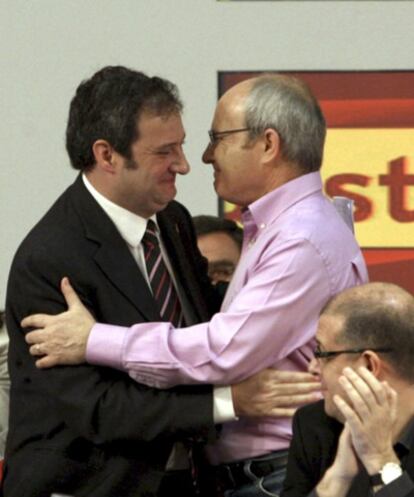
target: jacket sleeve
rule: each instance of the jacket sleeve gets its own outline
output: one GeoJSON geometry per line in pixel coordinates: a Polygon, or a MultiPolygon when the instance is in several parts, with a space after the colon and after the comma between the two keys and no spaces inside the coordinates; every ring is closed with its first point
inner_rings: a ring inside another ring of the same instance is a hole
{"type": "MultiPolygon", "coordinates": [[[[17,393],[12,412],[20,412],[21,423],[25,423],[22,415],[30,401],[31,410],[36,413],[36,421],[30,426],[34,437],[60,428],[62,424],[67,425],[74,433],[91,441],[96,444],[129,440],[149,441],[162,437],[201,436],[205,438],[215,436],[211,387],[181,387],[163,391],[155,390],[135,382],[126,374],[109,368],[84,365],[69,367],[56,367],[45,370],[37,370],[24,339],[25,332],[19,325],[22,318],[31,313],[40,312],[54,314],[67,310],[59,289],[59,282],[64,275],[69,275],[86,306],[96,315],[100,313],[97,294],[98,290],[82,273],[82,265],[76,261],[77,254],[73,253],[73,261],[58,253],[51,254],[48,249],[37,249],[18,255],[15,259],[9,279],[7,306],[8,329],[10,336],[10,373],[17,393]]],[[[108,318],[114,319],[119,310],[114,309],[112,316],[108,308],[108,318]]]]}

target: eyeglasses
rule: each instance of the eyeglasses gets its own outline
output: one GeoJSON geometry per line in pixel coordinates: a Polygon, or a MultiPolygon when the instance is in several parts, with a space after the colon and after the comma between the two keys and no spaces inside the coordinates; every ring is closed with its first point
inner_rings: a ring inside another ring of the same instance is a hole
{"type": "Polygon", "coordinates": [[[251,129],[249,128],[240,128],[238,129],[234,129],[222,131],[217,132],[213,130],[209,130],[208,133],[210,139],[210,143],[211,145],[215,145],[218,141],[228,135],[241,132],[249,131],[251,129]]]}
{"type": "Polygon", "coordinates": [[[331,351],[325,351],[320,349],[319,344],[314,351],[314,357],[318,359],[325,359],[333,357],[342,354],[360,354],[366,351],[366,350],[370,350],[374,352],[381,352],[386,353],[393,352],[393,349],[384,347],[382,348],[368,348],[350,349],[331,351]]]}

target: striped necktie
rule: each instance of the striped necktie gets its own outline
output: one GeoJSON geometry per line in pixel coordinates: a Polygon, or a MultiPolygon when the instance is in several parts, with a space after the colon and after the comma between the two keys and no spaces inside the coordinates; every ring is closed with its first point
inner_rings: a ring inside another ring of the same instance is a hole
{"type": "Polygon", "coordinates": [[[162,256],[156,230],[156,225],[152,220],[148,220],[147,227],[142,242],[144,250],[145,261],[148,275],[153,295],[163,321],[170,322],[176,327],[181,327],[183,319],[181,305],[176,290],[162,256]]]}

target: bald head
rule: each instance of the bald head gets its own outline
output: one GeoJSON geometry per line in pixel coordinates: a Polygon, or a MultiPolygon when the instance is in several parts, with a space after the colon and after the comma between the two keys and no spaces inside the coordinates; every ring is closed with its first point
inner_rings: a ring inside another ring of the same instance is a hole
{"type": "Polygon", "coordinates": [[[351,288],[344,291],[332,299],[325,308],[323,313],[343,313],[346,309],[354,307],[356,308],[363,307],[375,307],[379,306],[387,308],[389,311],[400,312],[409,307],[414,305],[414,298],[409,292],[394,284],[378,282],[375,282],[351,288]]]}
{"type": "Polygon", "coordinates": [[[389,348],[393,350],[383,358],[391,364],[398,375],[409,381],[414,381],[414,370],[413,366],[414,354],[414,297],[409,293],[396,285],[378,282],[348,289],[332,299],[322,311],[322,315],[331,315],[339,317],[344,323],[337,341],[353,347],[370,349],[383,348],[389,348]]]}
{"type": "Polygon", "coordinates": [[[264,75],[246,80],[229,89],[223,96],[218,104],[224,112],[234,112],[242,116],[242,120],[249,129],[249,135],[251,139],[261,135],[268,128],[273,129],[278,132],[281,143],[281,153],[284,160],[296,166],[304,173],[315,171],[320,169],[322,163],[326,126],[324,118],[317,101],[306,84],[300,80],[290,76],[275,74],[264,74],[264,75]]]}
{"type": "Polygon", "coordinates": [[[233,86],[225,92],[221,98],[220,97],[219,103],[230,104],[235,108],[238,106],[241,106],[244,112],[245,99],[249,94],[254,84],[260,77],[258,78],[251,78],[243,81],[233,86]]]}

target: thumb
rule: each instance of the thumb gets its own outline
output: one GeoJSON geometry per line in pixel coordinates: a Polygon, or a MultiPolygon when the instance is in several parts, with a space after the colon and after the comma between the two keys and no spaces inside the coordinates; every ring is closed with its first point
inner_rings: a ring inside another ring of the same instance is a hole
{"type": "Polygon", "coordinates": [[[82,305],[81,301],[78,296],[77,294],[71,285],[68,277],[64,277],[61,281],[61,290],[67,304],[69,310],[78,305],[82,305]]]}

